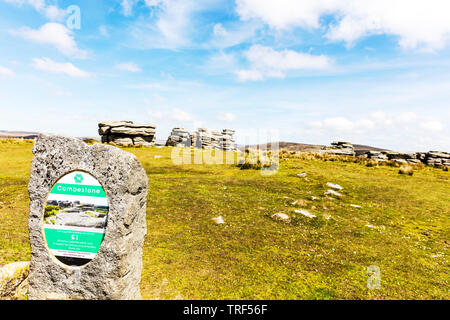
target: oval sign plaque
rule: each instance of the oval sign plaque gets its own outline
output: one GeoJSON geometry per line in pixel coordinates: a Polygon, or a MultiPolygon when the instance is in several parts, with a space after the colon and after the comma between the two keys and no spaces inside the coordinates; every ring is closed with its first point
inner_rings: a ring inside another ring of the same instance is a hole
{"type": "Polygon", "coordinates": [[[106,228],[109,209],[107,197],[104,190],[98,181],[91,175],[86,172],[80,171],[74,171],[64,176],[58,180],[51,190],[46,202],[43,223],[45,238],[48,246],[53,255],[60,261],[68,265],[75,266],[80,266],[86,264],[94,258],[98,251],[103,240],[106,228]]]}

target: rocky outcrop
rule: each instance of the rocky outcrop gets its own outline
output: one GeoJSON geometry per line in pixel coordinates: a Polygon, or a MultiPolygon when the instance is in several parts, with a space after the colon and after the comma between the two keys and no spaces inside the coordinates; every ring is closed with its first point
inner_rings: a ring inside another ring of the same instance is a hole
{"type": "Polygon", "coordinates": [[[349,142],[340,141],[336,141],[331,143],[331,146],[325,148],[321,150],[321,152],[330,154],[339,155],[344,155],[355,156],[356,154],[353,145],[349,142]]]}
{"type": "Polygon", "coordinates": [[[319,152],[337,155],[361,156],[369,159],[373,159],[379,161],[390,161],[402,164],[418,164],[422,163],[426,165],[437,167],[450,167],[450,153],[441,151],[417,152],[411,152],[407,153],[401,152],[366,150],[359,150],[355,151],[354,146],[349,142],[337,141],[331,143],[331,146],[324,148],[319,152]]]}
{"type": "Polygon", "coordinates": [[[192,143],[191,134],[187,129],[183,128],[173,128],[170,135],[167,140],[166,145],[167,146],[184,147],[188,147],[192,146],[192,143]]]}
{"type": "Polygon", "coordinates": [[[101,137],[102,143],[114,143],[120,146],[136,145],[149,146],[154,146],[156,137],[155,135],[156,131],[156,126],[149,124],[136,124],[131,121],[105,121],[98,124],[99,129],[98,132],[101,137]]]}
{"type": "Polygon", "coordinates": [[[430,151],[423,156],[423,162],[427,164],[427,165],[439,167],[442,166],[450,166],[450,153],[446,152],[432,151],[430,151]]]}
{"type": "Polygon", "coordinates": [[[203,149],[216,149],[228,151],[232,151],[236,150],[234,137],[235,131],[230,129],[223,129],[222,131],[214,130],[209,130],[206,128],[199,128],[194,132],[191,133],[187,130],[183,128],[174,128],[166,143],[166,146],[188,147],[191,146],[203,149]]]}
{"type": "Polygon", "coordinates": [[[368,151],[363,155],[364,157],[381,161],[385,161],[389,160],[395,162],[403,164],[415,164],[422,163],[431,166],[439,167],[446,166],[450,166],[450,153],[437,151],[421,152],[411,153],[389,152],[368,151]]]}

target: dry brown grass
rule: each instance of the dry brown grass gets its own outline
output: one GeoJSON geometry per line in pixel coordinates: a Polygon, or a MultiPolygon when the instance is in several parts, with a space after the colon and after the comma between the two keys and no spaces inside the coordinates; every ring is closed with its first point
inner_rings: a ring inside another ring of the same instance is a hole
{"type": "Polygon", "coordinates": [[[413,166],[409,165],[402,165],[401,167],[400,165],[399,172],[397,173],[402,174],[412,176],[414,172],[414,170],[413,166]]]}

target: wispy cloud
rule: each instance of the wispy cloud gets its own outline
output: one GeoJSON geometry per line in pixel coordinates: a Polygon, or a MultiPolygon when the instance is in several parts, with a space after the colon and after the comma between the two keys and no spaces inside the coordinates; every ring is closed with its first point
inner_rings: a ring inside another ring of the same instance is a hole
{"type": "Polygon", "coordinates": [[[43,15],[50,20],[55,21],[59,21],[59,22],[63,21],[67,14],[66,10],[60,8],[54,4],[50,5],[44,0],[3,0],[3,1],[19,6],[28,5],[32,6],[35,10],[39,12],[43,15]]]}
{"type": "Polygon", "coordinates": [[[28,27],[23,27],[17,30],[10,30],[11,34],[32,42],[54,46],[57,50],[66,56],[74,58],[87,58],[87,51],[79,49],[76,42],[72,31],[62,24],[52,22],[44,24],[40,29],[32,29],[28,27]]]}
{"type": "Polygon", "coordinates": [[[71,63],[65,62],[67,63],[56,62],[48,58],[33,58],[33,66],[37,69],[53,73],[62,73],[68,75],[72,77],[81,77],[83,78],[91,76],[91,74],[76,67],[71,63]]]}
{"type": "Polygon", "coordinates": [[[140,72],[143,70],[133,62],[124,62],[122,63],[116,64],[115,67],[116,69],[124,71],[133,72],[133,73],[140,72]]]}
{"type": "Polygon", "coordinates": [[[216,118],[217,120],[227,122],[232,122],[236,120],[236,116],[233,113],[229,112],[219,112],[216,118]]]}
{"type": "Polygon", "coordinates": [[[15,74],[16,73],[12,70],[8,68],[1,66],[0,67],[0,76],[14,76],[15,74]]]}
{"type": "Polygon", "coordinates": [[[270,47],[259,45],[253,45],[251,48],[243,53],[250,64],[250,69],[246,70],[237,70],[236,73],[240,81],[255,80],[262,80],[265,78],[284,78],[289,71],[296,70],[322,70],[330,68],[333,63],[331,58],[325,55],[312,55],[308,53],[304,53],[286,49],[281,51],[277,51],[270,47]]]}

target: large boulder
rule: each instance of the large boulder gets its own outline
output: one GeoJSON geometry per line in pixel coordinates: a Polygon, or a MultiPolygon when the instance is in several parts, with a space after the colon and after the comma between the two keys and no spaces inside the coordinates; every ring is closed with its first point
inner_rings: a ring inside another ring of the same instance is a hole
{"type": "Polygon", "coordinates": [[[120,146],[138,145],[145,146],[151,146],[155,145],[156,135],[156,126],[151,124],[137,124],[130,121],[103,121],[98,124],[98,132],[101,137],[102,143],[113,143],[120,146]]]}

